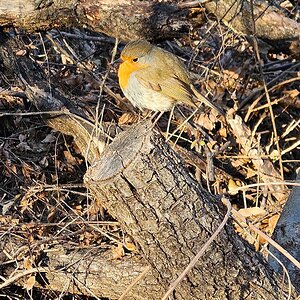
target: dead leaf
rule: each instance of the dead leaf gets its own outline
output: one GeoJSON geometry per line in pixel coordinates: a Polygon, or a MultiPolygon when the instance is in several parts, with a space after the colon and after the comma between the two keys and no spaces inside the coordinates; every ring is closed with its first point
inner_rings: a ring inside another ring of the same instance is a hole
{"type": "Polygon", "coordinates": [[[253,207],[249,208],[244,208],[237,211],[245,217],[245,218],[249,217],[253,217],[262,216],[267,214],[267,211],[262,208],[258,207],[253,207]]]}
{"type": "Polygon", "coordinates": [[[228,134],[227,133],[227,129],[224,127],[223,127],[219,129],[219,133],[221,137],[226,138],[228,134]]]}
{"type": "Polygon", "coordinates": [[[130,237],[125,237],[125,246],[127,250],[132,251],[136,251],[136,247],[132,242],[130,237]]]}
{"type": "Polygon", "coordinates": [[[283,92],[284,94],[288,95],[293,99],[297,97],[300,93],[298,89],[293,89],[295,90],[287,90],[283,92]]]}
{"type": "Polygon", "coordinates": [[[239,190],[238,192],[238,188],[242,185],[237,183],[239,182],[238,181],[234,181],[234,180],[230,178],[228,182],[228,192],[230,195],[234,195],[238,194],[239,190]]]}
{"type": "Polygon", "coordinates": [[[223,83],[225,87],[230,88],[235,88],[235,87],[237,83],[237,79],[239,78],[239,74],[233,71],[229,70],[223,70],[223,83]]]}
{"type": "Polygon", "coordinates": [[[124,112],[120,118],[119,117],[118,124],[120,125],[125,124],[129,124],[136,123],[138,121],[139,117],[138,115],[133,113],[127,112],[125,114],[124,112]]]}
{"type": "Polygon", "coordinates": [[[48,167],[49,163],[49,162],[46,156],[44,157],[39,161],[39,165],[44,168],[48,167]]]}
{"type": "Polygon", "coordinates": [[[26,163],[22,163],[22,174],[23,174],[25,178],[30,178],[31,176],[33,171],[31,167],[26,163]]]}
{"type": "Polygon", "coordinates": [[[20,150],[21,151],[25,152],[26,151],[32,151],[32,149],[28,144],[27,142],[20,142],[17,146],[16,144],[16,148],[20,150]]]}
{"type": "Polygon", "coordinates": [[[20,210],[22,214],[25,210],[29,209],[32,209],[33,205],[33,202],[28,199],[27,197],[23,197],[21,201],[20,202],[19,207],[21,208],[20,210]]]}
{"type": "Polygon", "coordinates": [[[198,144],[198,140],[194,140],[194,142],[193,140],[190,146],[190,148],[191,150],[195,148],[198,144]]]}
{"type": "Polygon", "coordinates": [[[78,162],[76,158],[72,155],[70,151],[66,150],[63,152],[65,157],[67,160],[68,164],[72,165],[75,166],[73,165],[78,165],[78,162]]]}
{"type": "Polygon", "coordinates": [[[21,219],[16,219],[11,216],[4,216],[4,214],[2,215],[0,215],[0,223],[3,225],[15,225],[19,224],[20,220],[21,219]]]}
{"type": "Polygon", "coordinates": [[[203,114],[199,114],[199,116],[195,117],[194,122],[205,128],[210,131],[212,131],[214,129],[216,121],[217,121],[213,115],[210,115],[202,113],[203,114]]]}
{"type": "Polygon", "coordinates": [[[123,246],[120,242],[118,245],[118,246],[112,249],[112,259],[118,259],[124,256],[124,251],[123,246]]]}
{"type": "Polygon", "coordinates": [[[27,279],[27,280],[23,287],[27,290],[31,290],[33,287],[35,283],[35,275],[31,276],[27,279]]]}
{"type": "Polygon", "coordinates": [[[32,265],[33,261],[32,257],[25,257],[23,261],[23,266],[25,270],[27,270],[32,269],[32,265]]]}
{"type": "Polygon", "coordinates": [[[278,214],[274,215],[268,219],[268,225],[269,227],[271,232],[273,232],[278,221],[280,216],[281,215],[278,214]]]}
{"type": "Polygon", "coordinates": [[[27,52],[25,49],[21,49],[16,52],[15,53],[16,56],[25,56],[27,52]]]}
{"type": "Polygon", "coordinates": [[[133,243],[129,243],[129,242],[125,244],[127,250],[132,251],[136,251],[136,248],[134,244],[133,243]]]}
{"type": "Polygon", "coordinates": [[[278,150],[274,149],[270,154],[270,159],[274,161],[278,160],[279,156],[279,154],[278,150]]]}
{"type": "Polygon", "coordinates": [[[56,137],[54,131],[50,131],[52,132],[46,136],[41,142],[42,143],[51,143],[55,142],[57,138],[56,137]]]}
{"type": "Polygon", "coordinates": [[[95,235],[92,233],[87,231],[82,234],[81,234],[79,238],[81,246],[89,246],[95,239],[95,235]]]}

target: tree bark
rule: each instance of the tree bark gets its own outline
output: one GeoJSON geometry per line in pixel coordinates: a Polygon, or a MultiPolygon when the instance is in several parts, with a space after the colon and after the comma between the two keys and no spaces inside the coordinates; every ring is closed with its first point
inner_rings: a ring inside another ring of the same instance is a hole
{"type": "MultiPolygon", "coordinates": [[[[299,232],[300,224],[300,218],[299,214],[300,208],[300,186],[295,185],[292,190],[287,201],[286,202],[280,217],[276,225],[275,229],[273,233],[272,238],[278,243],[299,261],[300,259],[300,236],[299,232]]],[[[280,261],[286,268],[288,271],[292,281],[298,293],[300,293],[300,269],[288,260],[285,256],[272,246],[270,246],[270,250],[275,256],[279,261],[273,258],[272,256],[269,256],[269,261],[271,266],[279,273],[283,273],[282,267],[279,262],[280,261]]],[[[300,184],[300,170],[299,168],[296,180],[296,184],[300,184]]]]}
{"type": "MultiPolygon", "coordinates": [[[[180,35],[187,32],[189,27],[198,24],[193,24],[193,20],[188,18],[189,10],[185,8],[185,2],[177,4],[173,1],[166,2],[156,1],[122,0],[111,1],[103,0],[71,0],[63,1],[53,0],[49,1],[19,0],[3,0],[0,5],[0,25],[19,27],[28,31],[44,30],[74,26],[84,27],[113,36],[125,41],[141,38],[145,38],[151,40],[168,38],[180,35]]],[[[205,8],[228,26],[239,33],[256,36],[272,43],[273,47],[282,49],[286,48],[292,53],[299,54],[300,24],[284,15],[280,10],[260,0],[253,1],[253,9],[250,1],[240,0],[212,0],[204,4],[205,8]],[[253,17],[256,22],[254,26],[253,17]]]]}
{"type": "MultiPolygon", "coordinates": [[[[86,184],[109,212],[114,217],[120,222],[125,231],[129,233],[141,248],[142,252],[152,267],[161,285],[167,290],[170,283],[174,281],[196,254],[221,222],[224,214],[224,208],[217,199],[200,188],[198,184],[192,179],[183,166],[180,159],[159,134],[155,133],[149,129],[147,124],[140,124],[118,135],[114,142],[107,147],[100,160],[89,169],[85,177],[86,184]]],[[[276,299],[281,285],[278,279],[261,256],[252,250],[250,246],[235,233],[230,222],[220,234],[186,278],[177,288],[171,299],[276,299]]],[[[150,294],[147,299],[158,299],[150,294]]]]}
{"type": "Polygon", "coordinates": [[[103,0],[98,1],[90,0],[75,0],[59,1],[55,0],[46,2],[42,0],[38,2],[31,0],[16,0],[10,1],[6,0],[0,4],[0,25],[12,25],[16,27],[20,27],[28,31],[44,30],[63,27],[78,26],[86,27],[99,32],[125,40],[135,39],[141,37],[147,38],[151,39],[155,37],[164,38],[172,36],[177,36],[183,29],[187,30],[187,23],[186,18],[187,10],[178,10],[175,3],[163,3],[156,1],[122,0],[111,1],[103,0]]]}
{"type": "Polygon", "coordinates": [[[299,38],[300,34],[300,24],[293,20],[288,18],[277,8],[269,4],[265,1],[253,1],[253,16],[252,11],[251,1],[235,0],[219,1],[215,0],[213,1],[209,1],[204,5],[210,12],[214,14],[222,21],[238,32],[248,35],[255,35],[260,38],[270,40],[290,39],[299,38]]]}
{"type": "Polygon", "coordinates": [[[255,35],[257,37],[267,42],[276,49],[281,50],[288,49],[289,51],[299,57],[300,47],[300,24],[293,20],[287,17],[277,8],[264,1],[253,1],[253,8],[250,1],[238,0],[229,0],[222,1],[214,0],[212,1],[208,1],[205,5],[206,9],[213,14],[220,20],[235,31],[249,36],[255,35]]]}
{"type": "MultiPolygon", "coordinates": [[[[224,209],[218,201],[197,185],[185,170],[176,154],[160,136],[150,131],[143,123],[119,135],[103,154],[102,159],[91,168],[86,176],[86,182],[109,212],[119,220],[125,230],[132,235],[144,256],[153,268],[146,275],[128,294],[128,299],[160,299],[170,284],[187,265],[222,220],[224,209]]],[[[15,236],[13,240],[10,235],[0,241],[2,272],[2,276],[9,276],[13,271],[16,275],[14,266],[15,260],[21,261],[30,254],[42,253],[41,257],[35,262],[41,275],[36,286],[61,291],[117,299],[147,266],[147,261],[136,255],[111,261],[111,252],[100,249],[75,249],[65,242],[41,240],[29,244],[25,238],[15,236]],[[10,265],[4,253],[9,253],[10,265]]],[[[232,225],[228,224],[185,280],[177,287],[172,299],[278,299],[277,294],[282,285],[262,257],[234,232],[232,225]]],[[[18,283],[24,285],[26,277],[18,283]]]]}
{"type": "MultiPolygon", "coordinates": [[[[34,243],[29,244],[20,237],[7,236],[0,240],[0,253],[1,275],[9,279],[20,274],[23,274],[25,270],[21,268],[24,258],[28,258],[33,253],[41,253],[40,258],[35,261],[38,271],[31,274],[32,275],[37,274],[35,286],[40,288],[69,293],[101,297],[106,297],[110,299],[118,299],[126,289],[145,269],[148,265],[146,261],[139,255],[131,255],[125,256],[120,259],[112,259],[112,251],[94,247],[89,249],[74,249],[75,246],[65,241],[55,241],[55,239],[48,241],[40,240],[38,244],[34,243]],[[18,260],[20,268],[16,271],[15,264],[18,260]],[[9,264],[8,257],[3,253],[9,253],[11,260],[9,264]]],[[[128,294],[128,299],[139,300],[147,299],[149,293],[151,292],[153,299],[158,299],[163,290],[150,270],[146,274],[131,290],[128,294]]],[[[28,278],[28,275],[22,277],[12,283],[24,286],[28,278]]],[[[0,287],[5,287],[1,279],[0,287]]]]}

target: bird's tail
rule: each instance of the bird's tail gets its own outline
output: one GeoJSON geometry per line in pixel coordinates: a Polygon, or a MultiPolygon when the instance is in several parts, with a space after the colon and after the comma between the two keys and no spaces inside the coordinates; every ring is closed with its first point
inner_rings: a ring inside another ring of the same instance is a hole
{"type": "Polygon", "coordinates": [[[206,105],[213,109],[217,111],[220,115],[225,117],[225,113],[223,109],[218,107],[205,97],[198,92],[193,85],[190,85],[190,87],[194,94],[197,99],[202,102],[206,105]]]}

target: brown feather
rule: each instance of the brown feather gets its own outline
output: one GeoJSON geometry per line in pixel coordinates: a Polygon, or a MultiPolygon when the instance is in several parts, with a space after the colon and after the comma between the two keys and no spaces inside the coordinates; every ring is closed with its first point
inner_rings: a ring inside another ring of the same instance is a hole
{"type": "Polygon", "coordinates": [[[165,50],[152,45],[147,40],[138,40],[129,43],[126,45],[121,54],[121,58],[137,58],[141,60],[143,68],[139,69],[135,76],[144,87],[164,95],[173,100],[175,104],[179,102],[190,106],[196,108],[195,100],[198,100],[204,103],[208,106],[218,111],[223,116],[224,112],[203,96],[194,88],[190,81],[188,72],[180,59],[173,54],[165,50]]]}

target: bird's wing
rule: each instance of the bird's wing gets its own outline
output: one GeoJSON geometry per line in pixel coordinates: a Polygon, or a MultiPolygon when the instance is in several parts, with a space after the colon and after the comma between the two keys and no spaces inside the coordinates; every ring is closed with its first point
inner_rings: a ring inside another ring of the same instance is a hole
{"type": "Polygon", "coordinates": [[[158,68],[151,68],[151,72],[146,69],[140,71],[136,76],[140,83],[145,87],[153,90],[171,98],[176,102],[180,102],[196,108],[196,106],[192,100],[193,94],[189,84],[185,82],[177,75],[172,72],[175,72],[171,69],[172,73],[158,68]]]}

